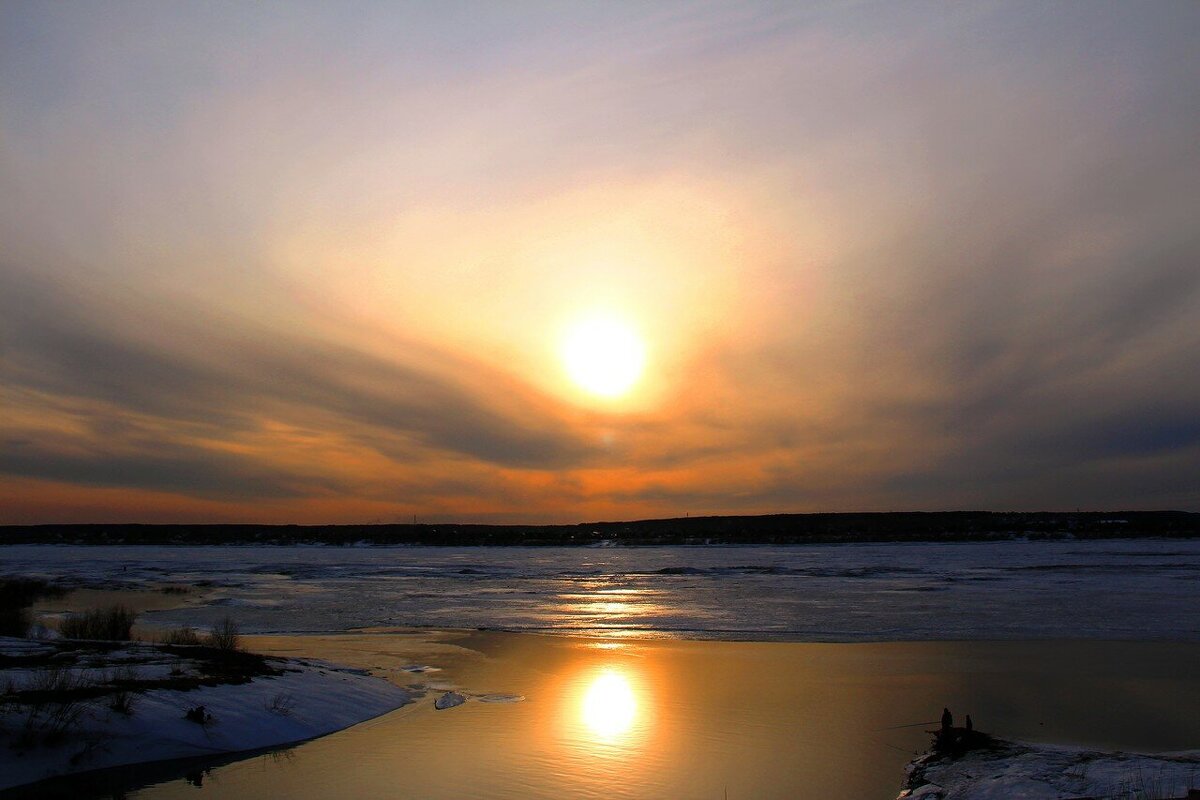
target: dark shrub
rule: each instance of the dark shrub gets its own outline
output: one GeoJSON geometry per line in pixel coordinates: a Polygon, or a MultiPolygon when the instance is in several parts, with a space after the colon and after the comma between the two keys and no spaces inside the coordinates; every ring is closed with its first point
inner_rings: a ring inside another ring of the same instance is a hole
{"type": "Polygon", "coordinates": [[[127,607],[118,605],[102,609],[91,610],[64,618],[60,624],[60,631],[65,638],[75,639],[106,640],[130,640],[132,627],[136,614],[127,607]]]}
{"type": "Polygon", "coordinates": [[[31,616],[27,608],[1,608],[0,613],[0,636],[5,636],[23,638],[28,634],[31,623],[31,616]]]}
{"type": "Polygon", "coordinates": [[[63,594],[65,590],[40,579],[26,578],[0,578],[0,635],[20,637],[26,636],[31,623],[28,607],[41,597],[53,596],[63,594]]]}
{"type": "Polygon", "coordinates": [[[114,669],[109,674],[106,681],[114,690],[108,695],[109,709],[127,715],[132,715],[136,692],[133,688],[138,684],[139,677],[136,669],[127,666],[114,669]]]}
{"type": "Polygon", "coordinates": [[[282,716],[290,716],[295,706],[295,697],[289,693],[278,693],[270,701],[264,704],[265,709],[270,712],[282,716]]]}
{"type": "Polygon", "coordinates": [[[188,720],[205,726],[213,720],[211,713],[207,712],[203,705],[199,705],[186,710],[184,717],[188,720]]]}
{"type": "Polygon", "coordinates": [[[39,741],[49,744],[57,742],[75,724],[86,708],[87,704],[80,692],[91,685],[82,672],[61,664],[37,670],[21,690],[26,697],[26,715],[23,728],[16,741],[18,747],[32,746],[39,741]]]}
{"type": "Polygon", "coordinates": [[[178,645],[193,646],[202,644],[200,637],[194,629],[187,626],[169,630],[164,636],[162,640],[164,644],[173,645],[178,645]]]}
{"type": "Polygon", "coordinates": [[[219,650],[230,651],[235,651],[239,649],[240,643],[239,629],[236,623],[228,615],[214,625],[208,638],[208,645],[219,650]]]}

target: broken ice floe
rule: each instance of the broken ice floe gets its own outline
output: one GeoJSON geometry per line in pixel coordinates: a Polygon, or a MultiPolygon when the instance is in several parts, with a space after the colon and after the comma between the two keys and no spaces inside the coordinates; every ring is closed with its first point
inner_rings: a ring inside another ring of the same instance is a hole
{"type": "Polygon", "coordinates": [[[490,703],[515,703],[525,701],[524,695],[514,694],[492,693],[490,694],[476,695],[475,698],[481,702],[490,703]]]}
{"type": "Polygon", "coordinates": [[[455,707],[461,705],[466,702],[466,697],[456,692],[448,691],[434,701],[435,710],[442,710],[455,707]]]}

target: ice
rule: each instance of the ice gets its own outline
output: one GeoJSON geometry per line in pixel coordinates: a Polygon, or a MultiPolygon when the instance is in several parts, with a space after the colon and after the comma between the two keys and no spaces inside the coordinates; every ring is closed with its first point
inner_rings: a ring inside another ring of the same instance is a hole
{"type": "MultiPolygon", "coordinates": [[[[17,750],[6,741],[0,748],[0,790],[67,773],[151,761],[251,750],[297,742],[333,732],[401,707],[412,700],[411,693],[384,680],[315,660],[291,660],[282,664],[288,669],[277,676],[254,678],[251,682],[234,685],[204,686],[187,691],[153,689],[136,694],[131,715],[111,711],[104,703],[89,703],[62,743],[17,750]],[[212,718],[205,726],[184,718],[185,710],[202,705],[212,718]]],[[[16,735],[24,717],[12,707],[0,715],[0,728],[10,737],[16,735]]],[[[171,658],[164,656],[159,663],[139,666],[136,671],[141,677],[161,677],[172,669],[171,658]]],[[[0,652],[33,654],[37,643],[17,644],[20,640],[0,639],[0,652]]],[[[112,664],[96,664],[89,672],[103,675],[104,667],[117,668],[128,659],[120,657],[139,645],[116,651],[112,664]]],[[[5,677],[19,684],[31,677],[32,670],[5,670],[5,677]]]]}
{"type": "Polygon", "coordinates": [[[475,699],[485,703],[513,703],[522,702],[526,699],[523,695],[494,693],[490,694],[476,695],[475,699]]]}
{"type": "Polygon", "coordinates": [[[1058,800],[1062,798],[1105,797],[1114,800],[1135,800],[1149,796],[1166,798],[1183,797],[1196,788],[1200,769],[1200,751],[1154,755],[1116,752],[1101,752],[1061,746],[998,742],[996,748],[973,751],[955,760],[922,756],[910,766],[909,788],[900,793],[898,800],[996,800],[1058,800]]]}
{"type": "Polygon", "coordinates": [[[297,547],[197,547],[12,545],[3,548],[2,574],[36,575],[79,585],[159,588],[164,581],[211,585],[204,603],[140,615],[139,625],[206,627],[231,614],[245,633],[321,633],[357,628],[475,628],[572,634],[820,641],[1070,638],[1199,640],[1200,636],[1200,540],[1094,540],[722,547],[567,548],[297,547]]]}
{"type": "Polygon", "coordinates": [[[442,710],[452,708],[461,705],[466,702],[466,696],[453,691],[448,691],[436,699],[434,705],[436,710],[442,710]]]}

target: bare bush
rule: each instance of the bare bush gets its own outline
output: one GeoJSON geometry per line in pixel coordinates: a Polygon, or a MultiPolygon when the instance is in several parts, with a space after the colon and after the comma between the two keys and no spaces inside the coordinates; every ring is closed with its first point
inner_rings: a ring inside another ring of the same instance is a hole
{"type": "Polygon", "coordinates": [[[0,635],[22,637],[27,636],[32,620],[28,607],[41,597],[61,595],[65,590],[44,580],[33,578],[2,578],[0,582],[0,635]]]}
{"type": "Polygon", "coordinates": [[[216,649],[227,651],[237,651],[240,646],[240,637],[239,628],[230,616],[226,616],[212,627],[207,644],[216,649]]]}
{"type": "Polygon", "coordinates": [[[0,716],[8,713],[17,704],[16,699],[17,689],[15,683],[11,678],[6,678],[3,692],[0,696],[0,716]]]}
{"type": "Polygon", "coordinates": [[[84,672],[63,664],[54,664],[35,671],[24,686],[20,687],[20,692],[38,695],[56,696],[76,691],[80,689],[91,685],[84,672]]]}
{"type": "Polygon", "coordinates": [[[130,639],[132,626],[136,616],[134,612],[125,606],[118,605],[105,608],[91,610],[65,618],[61,622],[59,628],[64,637],[71,639],[122,641],[130,639]]]}
{"type": "Polygon", "coordinates": [[[0,609],[0,635],[22,638],[28,635],[32,622],[31,614],[27,608],[0,609]]]}
{"type": "Polygon", "coordinates": [[[184,718],[195,723],[206,726],[213,722],[213,715],[205,709],[203,705],[191,707],[185,711],[184,718]]]}
{"type": "Polygon", "coordinates": [[[83,672],[63,665],[56,665],[38,670],[21,690],[17,700],[28,707],[22,732],[17,741],[18,746],[29,746],[37,743],[39,739],[46,744],[54,744],[75,724],[86,709],[87,704],[79,691],[92,685],[83,672]]]}
{"type": "Polygon", "coordinates": [[[128,716],[132,716],[134,703],[136,695],[133,691],[126,689],[119,689],[109,696],[110,701],[109,708],[114,711],[128,716]]]}
{"type": "Polygon", "coordinates": [[[194,646],[202,643],[199,635],[194,629],[188,626],[185,626],[169,630],[163,637],[163,643],[170,645],[177,645],[194,646]]]}
{"type": "Polygon", "coordinates": [[[290,716],[295,706],[295,697],[291,694],[286,692],[277,694],[268,702],[265,705],[266,710],[272,713],[282,716],[290,716]]]}
{"type": "Polygon", "coordinates": [[[114,689],[108,696],[110,710],[127,715],[133,714],[134,702],[137,694],[133,687],[138,683],[138,675],[137,670],[130,666],[126,666],[113,669],[109,674],[106,681],[114,689]]]}

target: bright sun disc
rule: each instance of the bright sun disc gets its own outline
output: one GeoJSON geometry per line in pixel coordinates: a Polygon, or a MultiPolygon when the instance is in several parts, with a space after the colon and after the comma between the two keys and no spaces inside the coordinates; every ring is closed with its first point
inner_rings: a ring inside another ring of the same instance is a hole
{"type": "Polygon", "coordinates": [[[569,375],[578,386],[594,394],[606,397],[616,397],[628,391],[641,375],[645,360],[645,350],[642,342],[631,328],[615,320],[606,318],[593,318],[577,324],[569,331],[562,350],[563,359],[569,375]]]}

